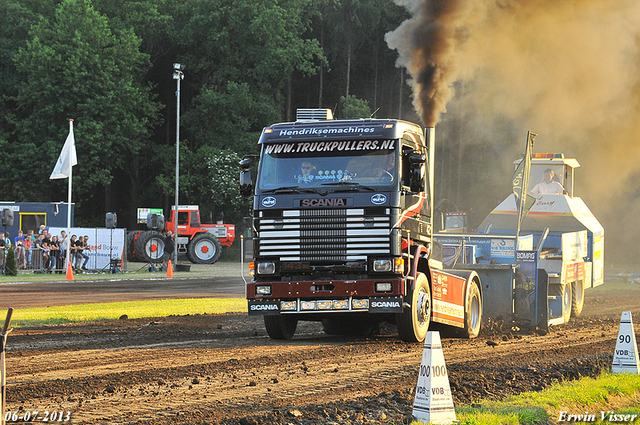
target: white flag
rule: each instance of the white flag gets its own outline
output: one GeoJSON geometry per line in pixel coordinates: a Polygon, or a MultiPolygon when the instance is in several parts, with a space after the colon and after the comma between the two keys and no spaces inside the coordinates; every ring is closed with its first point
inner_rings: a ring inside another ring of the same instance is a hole
{"type": "Polygon", "coordinates": [[[50,176],[50,179],[57,179],[68,178],[71,172],[71,167],[77,164],[77,159],[73,129],[73,120],[70,120],[70,131],[53,171],[50,176]]]}

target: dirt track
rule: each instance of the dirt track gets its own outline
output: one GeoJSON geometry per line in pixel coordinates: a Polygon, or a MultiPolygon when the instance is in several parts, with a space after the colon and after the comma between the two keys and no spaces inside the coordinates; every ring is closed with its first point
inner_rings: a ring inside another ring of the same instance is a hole
{"type": "MultiPolygon", "coordinates": [[[[380,336],[368,339],[327,337],[318,323],[300,323],[295,339],[287,343],[271,341],[266,335],[261,319],[239,314],[216,316],[185,316],[18,329],[9,334],[7,360],[7,410],[21,414],[34,410],[70,412],[71,423],[128,424],[299,424],[400,423],[409,421],[422,345],[402,343],[391,326],[383,328],[380,336]]],[[[628,284],[624,290],[590,290],[582,317],[543,336],[508,331],[483,333],[480,338],[471,341],[443,336],[444,352],[455,404],[470,403],[481,398],[499,398],[529,390],[539,390],[556,381],[597,374],[600,369],[610,367],[621,311],[631,310],[637,324],[640,317],[640,286],[628,284]]],[[[613,276],[607,282],[623,279],[613,276]]]]}

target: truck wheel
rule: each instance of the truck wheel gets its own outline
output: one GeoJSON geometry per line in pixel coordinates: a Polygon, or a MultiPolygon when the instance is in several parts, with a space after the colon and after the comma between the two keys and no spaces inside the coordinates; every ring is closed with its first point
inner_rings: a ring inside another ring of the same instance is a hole
{"type": "Polygon", "coordinates": [[[568,323],[570,321],[572,306],[572,285],[570,284],[563,285],[562,304],[562,315],[565,323],[568,323]]]}
{"type": "Polygon", "coordinates": [[[482,299],[478,283],[475,279],[470,282],[467,299],[465,303],[465,327],[462,335],[467,338],[476,338],[479,334],[481,327],[483,306],[482,305],[482,299]]]}
{"type": "Polygon", "coordinates": [[[267,333],[270,338],[278,340],[288,340],[292,338],[295,332],[297,326],[298,318],[292,315],[264,315],[264,322],[267,333]]]}
{"type": "Polygon", "coordinates": [[[218,238],[209,233],[199,233],[189,243],[187,249],[190,256],[194,260],[193,262],[197,264],[214,264],[220,258],[221,252],[221,244],[218,238]]]}
{"type": "Polygon", "coordinates": [[[571,316],[576,317],[580,317],[584,306],[584,281],[580,281],[572,283],[572,297],[571,316]]]}
{"type": "Polygon", "coordinates": [[[137,239],[135,243],[135,254],[137,258],[144,262],[159,263],[163,261],[164,249],[164,237],[159,233],[155,231],[145,231],[137,239]]]}
{"type": "Polygon", "coordinates": [[[396,323],[399,335],[401,339],[407,342],[422,342],[425,338],[429,327],[431,314],[431,296],[429,284],[427,277],[422,273],[418,273],[415,282],[415,288],[406,298],[410,303],[410,307],[404,309],[404,312],[396,315],[396,323]]]}

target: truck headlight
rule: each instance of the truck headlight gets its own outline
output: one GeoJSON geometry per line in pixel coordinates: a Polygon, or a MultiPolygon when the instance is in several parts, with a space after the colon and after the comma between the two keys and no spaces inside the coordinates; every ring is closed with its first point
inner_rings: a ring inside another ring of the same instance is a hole
{"type": "Polygon", "coordinates": [[[373,262],[373,269],[375,272],[386,273],[391,272],[401,274],[404,272],[404,258],[396,258],[394,259],[375,259],[373,262]]]}
{"type": "Polygon", "coordinates": [[[272,290],[271,285],[259,285],[255,287],[255,291],[256,295],[271,295],[272,290]]]}
{"type": "Polygon", "coordinates": [[[260,275],[270,275],[275,274],[276,268],[276,266],[274,262],[258,262],[257,265],[257,273],[260,275]]]}
{"type": "Polygon", "coordinates": [[[373,261],[373,270],[376,272],[390,272],[392,269],[392,264],[393,264],[391,259],[377,259],[373,261]]]}

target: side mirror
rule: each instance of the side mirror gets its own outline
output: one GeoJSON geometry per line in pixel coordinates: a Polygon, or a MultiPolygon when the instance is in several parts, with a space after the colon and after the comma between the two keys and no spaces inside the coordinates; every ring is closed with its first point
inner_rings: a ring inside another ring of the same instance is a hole
{"type": "Polygon", "coordinates": [[[252,177],[251,168],[250,170],[251,162],[251,158],[245,157],[240,161],[239,166],[241,168],[240,179],[240,193],[245,199],[249,199],[251,197],[253,190],[252,177]]]}
{"type": "Polygon", "coordinates": [[[412,192],[421,192],[425,191],[425,169],[424,165],[426,162],[426,157],[424,154],[414,153],[409,154],[410,170],[411,170],[410,187],[412,192]]]}

